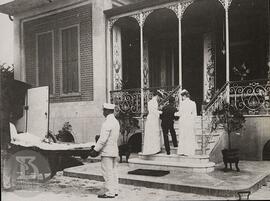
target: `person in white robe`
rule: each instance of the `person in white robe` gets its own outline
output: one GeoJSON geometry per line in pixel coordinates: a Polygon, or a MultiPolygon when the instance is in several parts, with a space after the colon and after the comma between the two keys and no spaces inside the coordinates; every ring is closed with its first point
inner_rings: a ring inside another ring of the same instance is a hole
{"type": "Polygon", "coordinates": [[[162,96],[161,92],[155,91],[152,98],[148,103],[148,113],[145,125],[144,139],[143,150],[142,154],[145,155],[152,155],[156,154],[161,151],[162,143],[162,139],[160,127],[160,121],[159,117],[162,112],[158,110],[158,98],[162,96]]]}
{"type": "Polygon", "coordinates": [[[197,115],[196,104],[194,101],[190,100],[190,96],[188,91],[184,89],[181,92],[182,101],[181,101],[178,115],[180,116],[179,123],[179,130],[180,130],[179,135],[178,152],[176,152],[180,155],[195,155],[196,144],[195,131],[195,118],[197,115]]]}

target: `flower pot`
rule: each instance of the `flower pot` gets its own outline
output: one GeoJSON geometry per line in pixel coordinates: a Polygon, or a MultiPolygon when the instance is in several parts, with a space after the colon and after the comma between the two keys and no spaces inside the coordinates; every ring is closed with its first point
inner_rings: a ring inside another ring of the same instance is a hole
{"type": "Polygon", "coordinates": [[[223,161],[225,166],[224,170],[225,172],[228,171],[228,167],[227,166],[229,162],[230,165],[230,170],[232,170],[232,163],[235,163],[236,170],[239,172],[240,170],[238,166],[239,160],[239,149],[223,149],[222,152],[223,157],[223,161]]]}

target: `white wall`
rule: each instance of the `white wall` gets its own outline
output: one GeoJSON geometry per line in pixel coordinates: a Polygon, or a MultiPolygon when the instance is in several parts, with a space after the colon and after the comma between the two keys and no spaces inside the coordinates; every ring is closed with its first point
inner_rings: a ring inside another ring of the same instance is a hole
{"type": "MultiPolygon", "coordinates": [[[[101,125],[104,120],[102,112],[102,105],[106,100],[106,40],[105,35],[106,21],[103,10],[111,8],[112,6],[111,0],[86,0],[81,2],[80,4],[92,3],[92,15],[93,51],[94,84],[94,101],[76,102],[54,103],[50,103],[50,116],[49,129],[56,133],[62,128],[64,122],[69,121],[76,135],[77,142],[84,142],[93,141],[95,135],[99,134],[101,125]]],[[[20,42],[23,36],[23,30],[21,26],[21,20],[30,20],[39,17],[49,15],[51,10],[55,12],[61,12],[62,8],[66,9],[66,5],[72,5],[71,7],[76,6],[77,0],[65,0],[63,1],[58,1],[51,3],[46,6],[23,13],[17,14],[15,17],[15,46],[16,66],[15,71],[16,79],[24,81],[25,77],[24,51],[22,42],[20,42]]]]}

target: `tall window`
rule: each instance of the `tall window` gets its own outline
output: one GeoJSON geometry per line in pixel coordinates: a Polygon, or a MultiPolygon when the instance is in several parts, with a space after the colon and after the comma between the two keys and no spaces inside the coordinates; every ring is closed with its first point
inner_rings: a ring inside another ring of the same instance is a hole
{"type": "Polygon", "coordinates": [[[38,85],[41,86],[49,86],[50,92],[51,95],[53,92],[53,37],[52,32],[45,32],[47,33],[42,33],[37,35],[37,53],[38,77],[38,85]]]}
{"type": "Polygon", "coordinates": [[[78,58],[79,60],[78,51],[78,27],[76,26],[77,27],[72,27],[64,29],[63,29],[61,34],[62,40],[62,89],[64,94],[70,93],[79,92],[78,65],[78,58]]]}

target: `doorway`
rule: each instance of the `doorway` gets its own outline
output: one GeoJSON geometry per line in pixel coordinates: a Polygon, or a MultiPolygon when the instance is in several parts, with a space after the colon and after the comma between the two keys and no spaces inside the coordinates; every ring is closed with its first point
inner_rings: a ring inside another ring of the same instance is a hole
{"type": "Polygon", "coordinates": [[[197,106],[197,114],[199,115],[201,110],[201,106],[203,101],[203,39],[202,34],[190,34],[183,37],[182,48],[182,56],[183,60],[182,69],[182,77],[183,79],[182,84],[183,84],[182,88],[187,90],[189,91],[191,96],[191,100],[195,101],[195,102],[197,106]]]}

